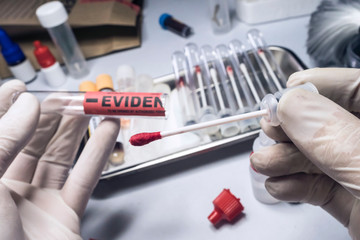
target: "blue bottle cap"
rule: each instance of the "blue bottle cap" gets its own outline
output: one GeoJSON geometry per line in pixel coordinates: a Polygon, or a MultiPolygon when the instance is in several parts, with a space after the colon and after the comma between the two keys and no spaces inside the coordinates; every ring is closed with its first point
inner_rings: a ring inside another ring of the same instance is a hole
{"type": "Polygon", "coordinates": [[[23,61],[25,59],[25,55],[24,54],[20,48],[19,45],[13,42],[5,31],[1,27],[0,30],[0,40],[1,52],[8,65],[10,65],[11,66],[23,61]]]}
{"type": "Polygon", "coordinates": [[[159,21],[159,22],[163,29],[166,29],[167,28],[165,24],[166,19],[170,17],[171,18],[172,16],[166,13],[164,13],[160,16],[159,21]]]}

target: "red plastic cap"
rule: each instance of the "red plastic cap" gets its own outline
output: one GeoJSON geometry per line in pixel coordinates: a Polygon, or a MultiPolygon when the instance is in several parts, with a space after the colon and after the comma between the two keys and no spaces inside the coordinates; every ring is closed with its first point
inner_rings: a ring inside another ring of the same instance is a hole
{"type": "Polygon", "coordinates": [[[41,68],[46,68],[52,66],[56,61],[54,57],[51,53],[47,46],[41,44],[41,42],[37,40],[33,42],[34,47],[35,45],[34,54],[41,68]]]}
{"type": "Polygon", "coordinates": [[[230,191],[229,189],[224,189],[213,202],[215,208],[213,212],[208,216],[208,218],[212,224],[216,225],[218,223],[223,219],[224,219],[230,222],[235,219],[238,215],[240,215],[244,208],[240,202],[240,199],[235,197],[230,191]]]}

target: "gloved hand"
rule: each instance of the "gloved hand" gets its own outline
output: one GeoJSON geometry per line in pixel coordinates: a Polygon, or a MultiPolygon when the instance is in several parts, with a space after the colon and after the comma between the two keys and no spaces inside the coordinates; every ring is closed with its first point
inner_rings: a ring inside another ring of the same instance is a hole
{"type": "Polygon", "coordinates": [[[0,86],[0,224],[0,239],[30,239],[42,240],[57,239],[61,240],[70,239],[80,239],[80,219],[85,209],[88,200],[98,180],[102,170],[114,146],[119,129],[119,121],[114,119],[104,119],[86,145],[77,162],[69,174],[79,145],[88,125],[89,117],[65,116],[53,114],[40,115],[39,103],[35,97],[28,93],[22,93],[12,106],[10,100],[14,92],[26,90],[24,84],[19,81],[10,81],[0,86]]]}
{"type": "Polygon", "coordinates": [[[360,120],[349,112],[360,113],[360,69],[329,68],[327,69],[312,69],[296,73],[289,77],[288,87],[311,82],[317,87],[321,95],[298,89],[291,90],[280,99],[277,112],[278,117],[281,123],[279,127],[271,127],[265,120],[261,120],[261,126],[267,135],[279,143],[251,155],[251,162],[255,169],[261,173],[270,176],[265,185],[270,194],[276,198],[285,201],[304,202],[320,206],[327,211],[348,228],[353,239],[360,239],[360,120]]]}

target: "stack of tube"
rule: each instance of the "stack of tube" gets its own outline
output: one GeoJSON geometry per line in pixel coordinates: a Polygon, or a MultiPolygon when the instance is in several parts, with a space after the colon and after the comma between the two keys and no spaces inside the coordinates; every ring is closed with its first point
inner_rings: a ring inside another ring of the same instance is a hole
{"type": "MultiPolygon", "coordinates": [[[[266,94],[281,91],[286,86],[286,79],[260,32],[255,29],[248,31],[247,37],[250,47],[248,48],[238,40],[233,40],[227,45],[223,44],[219,45],[214,48],[208,45],[198,47],[195,43],[190,43],[186,45],[183,51],[177,51],[172,54],[172,64],[175,77],[176,87],[182,111],[183,124],[184,126],[245,113],[258,110],[260,105],[261,100],[266,94]]],[[[218,135],[222,137],[229,137],[234,136],[240,133],[245,133],[259,128],[259,123],[257,119],[251,119],[244,121],[230,123],[206,129],[205,133],[211,136],[218,135]]]]}

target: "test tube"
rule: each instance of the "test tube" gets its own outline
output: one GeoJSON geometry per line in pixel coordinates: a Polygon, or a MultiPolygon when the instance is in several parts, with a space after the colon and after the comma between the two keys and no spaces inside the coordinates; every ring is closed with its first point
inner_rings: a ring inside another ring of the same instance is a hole
{"type": "MultiPolygon", "coordinates": [[[[201,69],[205,67],[201,63],[199,57],[199,50],[196,44],[190,43],[185,46],[184,51],[190,66],[190,70],[193,77],[195,88],[195,94],[199,100],[199,107],[200,111],[198,111],[198,118],[200,122],[210,121],[218,118],[216,114],[213,106],[210,102],[209,95],[205,92],[209,90],[209,88],[205,88],[206,84],[205,85],[202,74],[203,70],[201,69]]],[[[206,132],[210,135],[215,135],[219,130],[219,126],[215,126],[206,129],[206,132]]]]}
{"type": "Polygon", "coordinates": [[[116,79],[118,86],[118,87],[117,91],[122,92],[133,92],[135,91],[136,81],[136,75],[135,71],[133,67],[129,65],[123,64],[124,65],[120,65],[117,69],[116,75],[116,79]]]}
{"type": "Polygon", "coordinates": [[[172,16],[166,13],[165,13],[161,15],[159,19],[159,22],[163,29],[167,29],[174,33],[186,38],[190,36],[193,32],[192,28],[189,26],[179,21],[172,16]]]}
{"type": "Polygon", "coordinates": [[[36,13],[38,19],[41,25],[46,28],[51,37],[65,64],[69,72],[69,74],[75,78],[79,78],[84,76],[88,74],[89,72],[86,62],[75,37],[67,21],[68,15],[63,4],[58,1],[53,1],[44,4],[37,8],[36,13]]]}
{"type": "MultiPolygon", "coordinates": [[[[135,92],[136,75],[135,71],[132,66],[124,64],[125,65],[121,65],[117,68],[116,75],[116,81],[118,85],[118,87],[117,91],[120,92],[135,92]]],[[[131,123],[130,122],[131,120],[127,118],[121,118],[121,126],[123,130],[127,129],[129,128],[131,123]]]]}
{"type": "MultiPolygon", "coordinates": [[[[201,52],[203,61],[207,63],[208,71],[214,87],[215,92],[218,115],[221,118],[227,117],[233,115],[235,111],[235,106],[234,101],[231,95],[230,95],[228,87],[226,85],[226,73],[224,68],[219,62],[214,51],[210,45],[206,45],[201,47],[201,52]]],[[[220,129],[222,136],[227,137],[236,135],[239,131],[239,127],[237,123],[233,122],[234,123],[229,123],[221,125],[220,129]]]]}
{"type": "Polygon", "coordinates": [[[209,1],[210,5],[210,9],[211,25],[214,33],[223,33],[228,32],[231,28],[230,13],[227,0],[211,0],[209,1]]]}
{"type": "Polygon", "coordinates": [[[146,74],[142,74],[138,76],[137,77],[135,83],[135,91],[138,92],[151,92],[154,86],[152,77],[146,74]]]}
{"type": "Polygon", "coordinates": [[[274,83],[277,89],[280,90],[286,87],[286,79],[282,71],[276,61],[273,55],[269,49],[260,31],[256,29],[252,29],[247,33],[248,39],[254,50],[254,54],[257,54],[260,58],[261,60],[264,64],[266,69],[274,83]]]}
{"type": "MultiPolygon", "coordinates": [[[[236,102],[238,107],[236,114],[241,114],[252,111],[258,109],[259,105],[255,104],[255,100],[248,86],[247,85],[243,75],[240,70],[237,57],[235,57],[230,54],[230,50],[227,46],[223,45],[218,45],[216,48],[218,53],[221,57],[223,59],[223,63],[226,68],[227,75],[230,81],[232,89],[234,93],[236,102]]],[[[258,120],[254,119],[250,119],[243,121],[239,122],[241,132],[247,132],[247,131],[259,128],[258,120]]]]}
{"type": "Polygon", "coordinates": [[[198,109],[198,103],[196,98],[194,95],[194,85],[192,85],[193,82],[191,74],[190,75],[188,64],[184,53],[180,51],[177,51],[172,54],[172,65],[176,80],[176,86],[178,95],[179,103],[181,106],[181,110],[183,119],[183,123],[185,126],[193,124],[197,122],[197,118],[196,113],[198,109]]]}
{"type": "MultiPolygon", "coordinates": [[[[128,117],[151,117],[166,118],[168,113],[168,100],[169,96],[167,94],[159,93],[111,92],[87,92],[65,91],[26,91],[36,96],[40,102],[44,102],[41,107],[41,113],[49,114],[50,113],[55,113],[67,115],[82,115],[116,117],[116,118],[125,116],[128,117]]],[[[23,92],[16,92],[9,101],[14,104],[18,96],[23,92]]]]}
{"type": "Polygon", "coordinates": [[[232,40],[229,44],[229,46],[231,54],[233,61],[234,67],[235,69],[235,65],[239,67],[240,71],[244,77],[248,86],[249,87],[252,94],[257,105],[258,104],[260,103],[262,98],[267,94],[260,80],[257,75],[253,65],[250,60],[248,54],[247,56],[246,47],[238,40],[232,40]]]}

